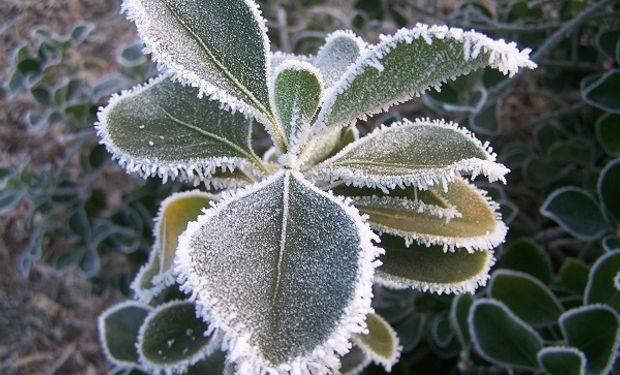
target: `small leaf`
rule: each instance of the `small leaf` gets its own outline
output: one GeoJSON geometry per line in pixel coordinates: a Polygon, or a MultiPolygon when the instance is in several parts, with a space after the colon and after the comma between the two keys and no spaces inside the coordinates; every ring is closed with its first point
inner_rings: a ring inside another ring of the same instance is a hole
{"type": "Polygon", "coordinates": [[[620,114],[606,113],[596,121],[596,135],[599,142],[606,153],[612,156],[620,156],[620,114]]]}
{"type": "Polygon", "coordinates": [[[86,38],[91,32],[94,28],[94,25],[93,25],[89,23],[81,23],[79,24],[74,26],[70,34],[70,36],[74,44],[77,44],[81,42],[86,39],[86,38]]]}
{"type": "Polygon", "coordinates": [[[540,209],[542,215],[553,220],[569,233],[577,238],[585,240],[591,240],[596,239],[603,235],[607,230],[607,225],[597,202],[585,191],[576,187],[563,187],[552,192],[547,198],[540,209]]]}
{"type": "Polygon", "coordinates": [[[498,270],[492,275],[487,292],[489,296],[502,302],[516,315],[528,324],[535,326],[542,326],[554,324],[563,311],[563,308],[558,300],[544,284],[537,279],[525,273],[509,270],[498,270]]]}
{"type": "Polygon", "coordinates": [[[509,246],[503,251],[500,258],[497,263],[497,268],[504,268],[524,272],[529,274],[537,278],[545,284],[550,284],[552,277],[552,267],[548,255],[535,243],[528,239],[523,238],[512,242],[509,246]]]}
{"type": "Polygon", "coordinates": [[[620,113],[620,94],[617,89],[620,85],[620,70],[612,70],[605,73],[602,77],[587,85],[583,90],[582,95],[585,102],[604,111],[615,113],[620,113]]]}
{"type": "Polygon", "coordinates": [[[220,350],[216,350],[215,352],[207,356],[195,364],[189,367],[185,373],[185,375],[201,375],[210,374],[219,375],[221,374],[232,375],[236,374],[233,372],[226,372],[227,368],[226,363],[226,353],[220,350]]]}
{"type": "Polygon", "coordinates": [[[471,336],[467,322],[467,318],[471,307],[475,299],[471,293],[457,294],[452,300],[449,316],[451,326],[457,337],[462,347],[465,348],[469,346],[471,342],[471,336]]]}
{"type": "Polygon", "coordinates": [[[607,235],[609,236],[604,237],[602,241],[602,245],[604,250],[608,252],[614,251],[616,250],[620,250],[620,237],[613,235],[607,235]]]}
{"type": "Polygon", "coordinates": [[[293,60],[289,60],[279,65],[274,74],[274,87],[273,91],[275,108],[277,114],[284,129],[284,133],[290,143],[295,142],[300,133],[308,129],[311,121],[319,105],[323,89],[320,74],[311,64],[293,60]]]}
{"type": "Polygon", "coordinates": [[[98,133],[106,147],[128,172],[139,172],[143,177],[156,175],[164,179],[180,177],[196,184],[202,180],[207,180],[218,168],[231,169],[240,165],[252,170],[252,164],[260,168],[260,162],[251,149],[250,140],[251,123],[241,114],[224,111],[218,102],[196,98],[196,89],[182,86],[174,82],[168,77],[162,76],[141,87],[137,87],[130,91],[112,98],[107,106],[99,112],[98,133]]]}
{"type": "Polygon", "coordinates": [[[512,76],[521,67],[533,68],[537,65],[529,60],[529,50],[518,51],[514,44],[508,45],[502,41],[494,41],[479,33],[441,26],[430,26],[419,24],[414,29],[401,29],[395,35],[383,37],[380,43],[368,51],[355,62],[332,88],[331,94],[327,96],[317,119],[317,129],[325,126],[348,125],[357,118],[365,119],[369,115],[381,112],[393,104],[403,102],[422,94],[429,88],[437,87],[444,82],[488,65],[512,76]]]}
{"type": "Polygon", "coordinates": [[[537,353],[543,346],[543,341],[537,332],[516,316],[501,302],[488,299],[478,299],[473,304],[468,317],[468,324],[474,346],[476,350],[482,357],[490,362],[498,365],[517,369],[536,370],[538,366],[537,353]]]}
{"type": "Polygon", "coordinates": [[[578,294],[583,294],[587,285],[589,274],[589,269],[587,265],[579,260],[574,258],[567,258],[562,265],[559,271],[559,281],[562,286],[578,294]]]}
{"type": "Polygon", "coordinates": [[[137,347],[139,351],[141,365],[155,372],[165,371],[169,373],[176,372],[182,373],[190,366],[196,363],[212,353],[214,348],[210,346],[211,336],[205,335],[209,328],[207,324],[200,319],[196,317],[196,307],[193,302],[181,301],[173,301],[159,306],[150,313],[140,329],[137,347]]]}
{"type": "Polygon", "coordinates": [[[343,180],[346,184],[361,187],[378,187],[384,189],[393,189],[397,187],[414,186],[421,189],[440,183],[446,184],[462,173],[470,174],[474,177],[483,173],[491,182],[499,180],[505,181],[504,176],[509,170],[504,166],[495,162],[496,156],[490,150],[487,144],[483,144],[466,130],[451,123],[418,119],[413,122],[406,120],[388,127],[381,127],[357,141],[350,144],[336,155],[313,168],[314,177],[320,181],[330,181],[343,180]]]}
{"type": "Polygon", "coordinates": [[[342,375],[356,375],[361,373],[364,368],[370,364],[371,360],[364,350],[357,346],[353,345],[352,349],[346,354],[341,358],[341,366],[339,370],[342,375]]]}
{"type": "Polygon", "coordinates": [[[608,306],[602,305],[588,305],[567,311],[560,318],[559,322],[561,330],[569,345],[578,349],[584,353],[587,359],[587,374],[599,375],[608,374],[613,364],[618,349],[620,337],[620,325],[619,318],[616,312],[608,306]]]}
{"type": "Polygon", "coordinates": [[[410,351],[417,347],[424,335],[427,319],[425,314],[407,314],[407,317],[403,320],[397,323],[394,327],[397,333],[404,352],[410,351]]]}
{"type": "Polygon", "coordinates": [[[332,372],[339,364],[337,358],[349,349],[347,341],[352,335],[363,332],[365,315],[369,314],[372,278],[377,263],[373,260],[383,251],[372,245],[371,240],[377,239],[353,207],[311,185],[297,172],[282,171],[259,183],[238,192],[207,211],[189,226],[180,238],[175,263],[183,290],[193,295],[205,319],[222,330],[235,358],[240,373],[283,370],[306,373],[310,367],[318,372],[332,372]]]}
{"type": "Polygon", "coordinates": [[[383,236],[381,246],[385,248],[386,252],[380,259],[383,264],[377,270],[376,280],[379,284],[390,288],[401,289],[410,288],[442,294],[473,292],[480,286],[484,286],[488,278],[489,269],[495,261],[490,251],[477,251],[473,253],[458,249],[447,253],[439,246],[428,247],[414,244],[407,248],[404,242],[398,238],[383,236]]]}
{"type": "Polygon", "coordinates": [[[615,287],[616,275],[620,269],[620,251],[616,251],[606,253],[597,259],[590,271],[586,288],[584,294],[584,304],[603,303],[613,308],[620,313],[620,291],[615,287]]]}
{"type": "Polygon", "coordinates": [[[368,314],[366,320],[368,333],[354,336],[354,341],[368,356],[372,361],[383,366],[389,373],[392,367],[398,360],[402,348],[400,347],[398,338],[394,330],[383,318],[376,314],[368,314]]]}
{"type": "Polygon", "coordinates": [[[146,317],[152,308],[137,302],[131,301],[127,301],[113,306],[100,314],[98,321],[99,334],[104,353],[110,362],[117,366],[124,367],[137,367],[139,358],[136,348],[136,344],[140,328],[146,317]]]}
{"type": "Polygon", "coordinates": [[[340,30],[329,34],[326,38],[325,43],[318,51],[315,58],[312,60],[312,64],[318,68],[321,73],[321,76],[326,89],[332,86],[339,80],[346,71],[366,49],[366,43],[352,32],[348,30],[340,30]]]}
{"type": "Polygon", "coordinates": [[[586,357],[580,350],[569,347],[545,347],[537,355],[540,364],[543,369],[549,373],[555,375],[585,375],[586,365],[586,357]]]}
{"type": "Polygon", "coordinates": [[[605,213],[616,225],[618,227],[620,227],[620,194],[618,194],[618,188],[620,185],[620,159],[615,159],[606,165],[601,172],[598,181],[598,194],[605,213]]]}

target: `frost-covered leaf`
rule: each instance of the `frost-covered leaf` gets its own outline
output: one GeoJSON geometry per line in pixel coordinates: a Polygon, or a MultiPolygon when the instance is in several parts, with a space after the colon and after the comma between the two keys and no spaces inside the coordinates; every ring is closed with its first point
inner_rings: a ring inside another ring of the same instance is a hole
{"type": "Polygon", "coordinates": [[[545,347],[537,355],[541,367],[550,374],[557,375],[585,375],[587,361],[583,352],[575,348],[569,347],[545,347]]]}
{"type": "Polygon", "coordinates": [[[237,166],[243,166],[245,170],[251,171],[254,167],[261,168],[260,160],[254,155],[250,143],[251,122],[240,113],[234,113],[223,110],[218,102],[209,100],[196,98],[196,89],[182,86],[166,76],[161,76],[144,86],[140,86],[111,99],[108,105],[99,112],[98,133],[106,147],[128,172],[137,172],[142,176],[158,176],[164,179],[180,177],[196,184],[202,180],[208,180],[219,168],[231,169],[237,166]]]}
{"type": "Polygon", "coordinates": [[[330,181],[343,180],[346,184],[361,187],[379,187],[383,189],[393,189],[397,187],[414,186],[421,189],[440,183],[446,184],[462,174],[471,174],[472,178],[483,173],[490,181],[505,181],[504,177],[509,171],[506,167],[495,162],[496,156],[487,144],[483,144],[468,131],[453,124],[425,119],[417,119],[413,122],[406,120],[387,127],[383,126],[357,141],[350,144],[333,157],[315,166],[311,172],[318,181],[330,181]]]}
{"type": "Polygon", "coordinates": [[[387,196],[376,190],[372,196],[358,196],[359,192],[367,192],[367,189],[335,188],[336,193],[343,192],[351,197],[356,207],[363,213],[369,215],[369,221],[374,230],[404,238],[408,246],[415,242],[427,245],[440,245],[446,250],[461,248],[471,251],[491,249],[503,242],[507,230],[497,211],[497,205],[486,197],[486,192],[459,178],[449,183],[447,191],[438,186],[425,191],[418,191],[414,188],[398,189],[391,190],[387,196]]]}
{"type": "Polygon", "coordinates": [[[603,76],[589,84],[583,89],[582,93],[583,101],[604,111],[614,113],[620,113],[620,97],[617,88],[620,83],[620,68],[606,72],[603,76]]]}
{"type": "Polygon", "coordinates": [[[620,229],[620,194],[618,194],[618,186],[620,186],[620,157],[608,163],[601,172],[598,181],[598,193],[605,215],[620,229]]]}
{"type": "Polygon", "coordinates": [[[381,246],[385,248],[385,253],[380,259],[383,264],[377,269],[376,282],[384,286],[397,289],[414,288],[425,292],[429,291],[440,294],[445,293],[460,293],[469,292],[473,293],[478,286],[484,286],[489,277],[489,270],[495,261],[491,251],[479,251],[471,253],[461,249],[446,253],[441,247],[437,246],[428,247],[416,244],[406,247],[404,242],[399,238],[383,236],[381,246]]]}
{"type": "Polygon", "coordinates": [[[535,326],[553,325],[564,310],[560,303],[547,286],[537,279],[525,273],[511,270],[497,270],[493,275],[487,289],[488,296],[502,302],[516,315],[529,324],[535,326]]]}
{"type": "Polygon", "coordinates": [[[226,366],[226,353],[221,350],[215,350],[215,351],[193,365],[189,367],[185,373],[185,375],[203,375],[208,374],[221,375],[235,375],[234,371],[228,372],[226,371],[230,368],[226,366]]]}
{"type": "Polygon", "coordinates": [[[169,373],[175,372],[179,373],[184,371],[189,367],[213,352],[214,346],[210,344],[212,337],[205,334],[209,328],[205,322],[196,316],[196,307],[194,303],[186,301],[173,301],[159,306],[148,315],[140,329],[137,345],[140,357],[140,363],[145,367],[155,372],[165,371],[169,373]]]}
{"type": "Polygon", "coordinates": [[[552,277],[552,266],[548,256],[536,243],[530,240],[522,238],[511,242],[509,246],[503,251],[497,263],[497,268],[504,268],[524,272],[529,274],[537,278],[546,284],[550,284],[552,277]]]}
{"type": "Polygon", "coordinates": [[[472,293],[468,293],[456,295],[452,300],[449,316],[451,326],[463,348],[465,348],[469,346],[471,342],[471,337],[467,321],[469,311],[475,299],[472,293]]]}
{"type": "Polygon", "coordinates": [[[430,26],[419,24],[411,29],[402,29],[392,36],[384,36],[379,44],[369,49],[346,72],[333,87],[327,96],[317,119],[317,127],[336,125],[347,125],[356,119],[379,112],[396,103],[403,102],[420,95],[430,88],[437,87],[442,83],[479,68],[488,66],[497,69],[506,74],[513,75],[522,67],[533,68],[537,65],[529,60],[529,50],[518,51],[514,43],[506,44],[503,40],[495,41],[480,33],[442,26],[430,26]]]}
{"type": "Polygon", "coordinates": [[[559,324],[562,332],[568,344],[569,345],[578,349],[584,353],[587,359],[587,374],[598,375],[608,374],[613,364],[620,342],[620,323],[618,315],[612,308],[604,305],[587,305],[567,311],[559,318],[559,324]]]}
{"type": "Polygon", "coordinates": [[[283,171],[258,184],[243,190],[207,211],[189,226],[181,237],[175,262],[183,290],[191,293],[206,320],[225,333],[225,342],[230,349],[230,358],[237,363],[239,372],[246,374],[274,370],[307,372],[309,368],[331,370],[339,366],[338,356],[349,350],[347,340],[354,334],[363,332],[365,316],[370,310],[372,276],[377,263],[374,259],[383,251],[370,243],[377,239],[353,207],[311,185],[297,172],[283,171]]]}
{"type": "Polygon", "coordinates": [[[589,273],[589,269],[587,265],[578,259],[572,258],[567,258],[559,269],[559,279],[560,285],[575,293],[582,294],[584,293],[588,281],[589,273]]]}
{"type": "Polygon", "coordinates": [[[311,63],[319,69],[326,89],[327,89],[336,83],[348,69],[366,49],[366,43],[352,32],[348,30],[338,30],[328,35],[324,44],[319,50],[316,56],[311,63]]]}
{"type": "Polygon", "coordinates": [[[274,86],[273,90],[275,110],[284,129],[284,134],[291,143],[295,141],[301,132],[309,128],[310,122],[314,115],[320,102],[323,90],[320,74],[313,66],[308,63],[293,60],[289,60],[281,64],[274,73],[274,86]]]}
{"type": "Polygon", "coordinates": [[[213,195],[196,190],[187,192],[173,194],[161,203],[158,214],[155,220],[154,233],[155,242],[148,261],[140,270],[131,286],[139,300],[147,302],[155,295],[174,282],[172,267],[179,237],[186,228],[188,222],[196,220],[203,210],[209,207],[210,202],[215,202],[219,199],[213,195]]]}
{"type": "Polygon", "coordinates": [[[369,363],[370,365],[371,360],[364,350],[355,345],[354,345],[350,351],[341,358],[341,366],[339,370],[341,374],[346,375],[356,375],[360,373],[369,363]]]}
{"type": "Polygon", "coordinates": [[[146,305],[132,301],[127,301],[113,306],[104,311],[99,317],[98,322],[99,335],[104,353],[110,362],[117,366],[125,368],[138,366],[139,356],[136,350],[136,345],[140,328],[152,308],[146,305]]]}
{"type": "Polygon", "coordinates": [[[265,23],[256,4],[252,1],[240,1],[218,0],[214,1],[198,0],[177,1],[167,0],[124,0],[123,9],[129,18],[135,22],[140,36],[156,61],[182,81],[196,87],[198,96],[206,95],[238,111],[257,118],[266,124],[275,122],[271,116],[268,89],[267,85],[270,69],[268,65],[269,49],[269,41],[267,37],[265,23]]]}
{"type": "Polygon", "coordinates": [[[399,344],[399,340],[393,328],[380,316],[376,314],[368,314],[366,320],[368,330],[368,334],[362,334],[354,336],[354,341],[368,356],[372,361],[383,366],[389,373],[392,367],[398,360],[402,349],[399,344]]]}
{"type": "Polygon", "coordinates": [[[485,359],[495,364],[502,366],[531,370],[538,368],[537,354],[543,346],[543,341],[539,334],[531,327],[512,313],[503,303],[490,299],[478,299],[472,305],[468,319],[468,324],[474,346],[477,352],[485,359]]]}
{"type": "Polygon", "coordinates": [[[602,303],[606,304],[613,308],[620,314],[620,292],[615,286],[617,273],[620,271],[620,251],[614,251],[605,254],[597,259],[590,271],[586,288],[584,294],[584,304],[602,303]]]}

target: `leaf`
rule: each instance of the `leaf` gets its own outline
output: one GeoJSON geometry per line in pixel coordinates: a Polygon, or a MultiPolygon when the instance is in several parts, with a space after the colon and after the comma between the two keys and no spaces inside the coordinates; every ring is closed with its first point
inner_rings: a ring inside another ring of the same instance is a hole
{"type": "Polygon", "coordinates": [[[562,265],[559,271],[559,281],[562,286],[570,290],[579,294],[583,294],[587,285],[589,274],[589,270],[588,266],[579,260],[574,258],[567,258],[562,265]]]}
{"type": "Polygon", "coordinates": [[[393,328],[380,316],[372,313],[367,315],[366,322],[368,329],[368,334],[363,334],[355,335],[353,340],[366,354],[372,361],[383,366],[389,373],[393,365],[398,362],[402,348],[399,343],[399,340],[393,328]]]}
{"type": "Polygon", "coordinates": [[[610,370],[613,364],[619,346],[620,334],[620,325],[617,313],[609,307],[604,305],[588,305],[567,311],[560,318],[559,322],[561,330],[569,345],[578,349],[584,353],[587,359],[587,373],[595,375],[600,374],[607,374],[610,370]]]}
{"type": "Polygon", "coordinates": [[[467,318],[471,307],[475,299],[471,293],[457,294],[452,300],[449,316],[451,326],[463,348],[467,348],[471,342],[471,336],[467,322],[467,318]]]}
{"type": "Polygon", "coordinates": [[[339,366],[338,357],[350,350],[346,340],[365,329],[364,318],[370,312],[371,284],[374,268],[379,264],[373,260],[383,251],[370,243],[377,239],[353,207],[309,184],[297,171],[282,171],[261,182],[230,196],[190,224],[179,240],[175,266],[183,290],[193,295],[203,317],[215,327],[222,330],[240,373],[267,371],[288,371],[305,373],[311,367],[318,372],[334,370],[339,366]]]}
{"type": "Polygon", "coordinates": [[[440,182],[445,185],[463,173],[471,174],[473,178],[480,174],[485,175],[491,182],[500,180],[505,182],[504,176],[509,170],[504,166],[495,162],[496,156],[487,145],[483,144],[468,131],[452,123],[426,119],[417,119],[413,122],[406,120],[396,123],[389,127],[382,126],[363,138],[350,144],[336,155],[314,167],[312,171],[317,181],[332,181],[342,180],[348,185],[359,187],[378,187],[382,189],[393,189],[397,187],[414,186],[423,190],[440,182]]]}
{"type": "Polygon", "coordinates": [[[518,51],[515,45],[493,40],[479,33],[441,26],[429,26],[418,23],[414,29],[402,29],[392,36],[384,36],[379,44],[368,50],[346,72],[333,87],[327,96],[317,119],[317,130],[324,126],[347,125],[357,118],[365,119],[369,115],[381,112],[393,104],[407,101],[415,96],[419,96],[432,87],[437,87],[442,83],[482,67],[490,66],[512,76],[521,67],[533,68],[537,65],[529,60],[529,50],[518,51]]]}
{"type": "Polygon", "coordinates": [[[126,301],[115,305],[102,312],[98,319],[98,329],[102,347],[107,359],[115,365],[123,368],[132,367],[137,367],[139,358],[136,348],[136,344],[140,327],[148,314],[153,308],[134,301],[126,301]]]}
{"type": "Polygon", "coordinates": [[[489,299],[478,299],[473,304],[468,317],[468,324],[474,346],[480,356],[492,363],[506,367],[512,367],[516,369],[534,370],[538,368],[537,352],[543,347],[543,341],[537,332],[515,315],[501,302],[489,299]]]}
{"type": "Polygon", "coordinates": [[[569,347],[545,347],[537,355],[541,367],[550,374],[559,375],[585,375],[586,365],[586,359],[584,354],[580,350],[569,347]]]}
{"type": "Polygon", "coordinates": [[[462,250],[458,250],[447,253],[439,246],[426,247],[421,245],[413,245],[406,247],[403,241],[397,238],[382,236],[382,245],[387,252],[380,258],[382,265],[377,269],[376,282],[383,286],[396,289],[412,288],[427,292],[457,294],[468,292],[472,293],[480,286],[486,285],[490,268],[495,262],[491,251],[479,251],[472,253],[462,250]]]}
{"type": "Polygon", "coordinates": [[[350,351],[341,358],[341,366],[339,370],[341,374],[346,375],[355,375],[361,373],[363,370],[371,361],[365,351],[358,347],[359,346],[354,345],[350,351]]]}
{"type": "Polygon", "coordinates": [[[226,352],[219,350],[215,350],[215,352],[207,356],[195,364],[189,367],[185,373],[185,375],[225,374],[229,374],[233,375],[235,372],[226,372],[227,367],[226,364],[226,352]]]}
{"type": "Polygon", "coordinates": [[[615,286],[616,276],[620,268],[620,250],[606,253],[597,259],[590,271],[586,288],[584,294],[584,304],[603,303],[613,308],[620,313],[620,292],[615,286]]]}
{"type": "Polygon", "coordinates": [[[596,126],[596,136],[604,151],[611,156],[620,156],[620,114],[606,113],[597,119],[596,126]]]}
{"type": "Polygon", "coordinates": [[[339,30],[329,34],[325,40],[325,44],[320,48],[312,62],[319,70],[326,89],[334,85],[357,59],[360,55],[366,51],[366,43],[359,37],[349,30],[339,30]]]}
{"type": "Polygon", "coordinates": [[[497,270],[492,277],[487,290],[489,297],[499,300],[511,310],[514,314],[527,323],[533,326],[544,326],[554,324],[560,315],[564,311],[559,301],[545,285],[537,279],[525,273],[509,270],[497,270]]]}
{"type": "Polygon", "coordinates": [[[504,268],[527,273],[537,278],[545,284],[550,284],[552,277],[552,267],[548,255],[534,242],[526,238],[522,238],[511,242],[509,246],[503,251],[500,258],[497,263],[497,268],[504,268]]]}
{"type": "Polygon", "coordinates": [[[97,127],[98,133],[108,150],[128,172],[137,172],[144,177],[157,175],[165,181],[169,178],[180,177],[197,185],[199,181],[208,180],[219,168],[231,170],[239,165],[250,171],[253,167],[262,168],[260,162],[251,149],[250,140],[251,123],[241,114],[221,110],[219,102],[196,98],[196,89],[184,87],[164,75],[143,86],[139,86],[118,96],[112,98],[107,106],[99,112],[97,127]]]}
{"type": "Polygon", "coordinates": [[[279,65],[274,74],[274,88],[273,90],[275,110],[284,129],[284,133],[290,143],[294,143],[300,133],[308,129],[311,121],[318,107],[322,96],[323,88],[319,71],[308,63],[293,60],[289,60],[279,65]]]}
{"type": "Polygon", "coordinates": [[[157,307],[149,314],[140,329],[137,346],[140,357],[140,363],[146,368],[158,373],[165,371],[169,373],[182,373],[190,366],[195,364],[215,351],[213,345],[209,345],[212,337],[205,334],[209,329],[208,325],[196,316],[196,307],[194,303],[185,301],[172,301],[157,307]]]}
{"type": "Polygon", "coordinates": [[[489,250],[503,242],[507,229],[497,212],[498,206],[486,197],[486,193],[462,179],[456,179],[447,185],[447,192],[440,187],[433,187],[425,191],[418,191],[413,188],[391,190],[389,195],[380,196],[376,190],[371,196],[359,196],[360,189],[345,188],[334,190],[350,196],[355,206],[363,213],[368,215],[370,223],[374,230],[404,238],[407,246],[415,242],[426,245],[441,245],[445,251],[462,248],[470,252],[477,250],[489,250]]]}
{"type": "Polygon", "coordinates": [[[583,240],[593,240],[602,236],[607,230],[607,225],[598,204],[586,191],[576,187],[569,187],[558,188],[550,194],[542,205],[540,211],[542,215],[553,220],[571,235],[583,240]]]}
{"type": "Polygon", "coordinates": [[[601,77],[588,85],[583,89],[582,94],[583,100],[587,103],[604,111],[615,113],[620,113],[620,95],[617,89],[620,84],[620,70],[616,69],[607,72],[601,77]]]}
{"type": "Polygon", "coordinates": [[[425,332],[426,323],[427,319],[425,314],[407,314],[405,319],[397,323],[394,327],[396,331],[403,349],[401,350],[404,352],[410,351],[417,347],[425,332]]]}
{"type": "Polygon", "coordinates": [[[135,22],[140,36],[153,56],[154,61],[160,64],[182,81],[197,88],[196,94],[201,97],[205,95],[249,116],[255,117],[265,124],[275,123],[271,115],[267,82],[270,70],[267,65],[269,53],[269,41],[267,37],[265,23],[256,4],[252,1],[234,1],[220,0],[216,1],[194,0],[179,2],[168,0],[124,0],[122,7],[129,19],[135,22]]]}
{"type": "Polygon", "coordinates": [[[606,165],[601,172],[598,181],[598,194],[605,213],[616,225],[618,227],[620,227],[620,194],[618,194],[618,186],[620,186],[620,159],[615,159],[606,165]]]}
{"type": "Polygon", "coordinates": [[[211,194],[195,190],[171,195],[161,203],[158,214],[155,220],[154,231],[155,242],[148,261],[140,270],[131,286],[139,300],[146,303],[154,296],[160,293],[165,287],[173,284],[175,280],[172,267],[178,243],[178,238],[185,230],[189,221],[195,221],[202,211],[209,207],[210,202],[217,202],[218,198],[211,194]]]}

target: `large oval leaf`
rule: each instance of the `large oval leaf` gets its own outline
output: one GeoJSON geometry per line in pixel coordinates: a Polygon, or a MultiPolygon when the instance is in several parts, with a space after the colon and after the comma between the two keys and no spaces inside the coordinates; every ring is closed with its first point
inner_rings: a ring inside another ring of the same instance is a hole
{"type": "Polygon", "coordinates": [[[354,209],[308,183],[299,173],[286,171],[278,173],[261,183],[242,191],[211,209],[190,225],[181,237],[177,253],[176,265],[185,291],[191,292],[206,319],[225,333],[233,358],[241,373],[275,370],[307,372],[310,368],[331,371],[339,367],[337,354],[342,355],[349,350],[347,341],[353,334],[363,332],[365,315],[370,312],[371,287],[376,257],[381,251],[370,243],[376,237],[354,209]]]}
{"type": "Polygon", "coordinates": [[[378,187],[384,189],[393,189],[397,187],[413,186],[422,189],[441,183],[446,184],[462,174],[470,174],[474,177],[481,174],[487,176],[490,181],[500,180],[505,182],[504,175],[510,171],[504,166],[495,162],[496,156],[490,149],[487,144],[483,144],[468,131],[453,124],[425,119],[418,119],[413,122],[406,120],[387,127],[383,126],[357,141],[350,144],[334,156],[312,168],[313,177],[320,181],[330,181],[343,180],[346,184],[361,187],[378,187]]]}
{"type": "Polygon", "coordinates": [[[205,98],[201,99],[196,98],[196,89],[183,86],[166,76],[160,76],[144,86],[140,86],[111,99],[109,104],[98,113],[99,123],[95,124],[99,135],[109,151],[128,172],[137,172],[144,177],[156,175],[164,179],[180,177],[196,184],[202,180],[206,180],[217,171],[218,166],[224,169],[232,169],[237,166],[243,166],[247,169],[262,168],[259,160],[253,153],[250,142],[251,123],[244,115],[223,110],[220,103],[205,98]]]}
{"type": "Polygon", "coordinates": [[[620,251],[616,251],[607,253],[597,259],[590,271],[586,288],[584,294],[584,304],[604,303],[610,306],[620,313],[620,292],[615,285],[618,272],[620,271],[620,251]]]}

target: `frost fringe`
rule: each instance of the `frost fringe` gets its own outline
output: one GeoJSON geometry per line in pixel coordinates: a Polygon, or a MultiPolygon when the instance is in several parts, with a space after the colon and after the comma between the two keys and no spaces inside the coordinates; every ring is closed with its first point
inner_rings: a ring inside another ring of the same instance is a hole
{"type": "Polygon", "coordinates": [[[394,123],[390,126],[382,125],[369,134],[348,145],[334,156],[314,167],[310,172],[310,176],[319,183],[332,183],[341,179],[345,184],[360,187],[379,188],[386,192],[397,187],[404,188],[408,186],[413,186],[423,190],[440,183],[446,188],[448,183],[465,173],[470,174],[472,180],[482,173],[490,182],[499,181],[506,183],[505,176],[510,170],[503,165],[496,162],[496,155],[488,142],[483,143],[479,140],[469,131],[452,122],[447,123],[443,120],[431,120],[427,118],[418,118],[413,121],[405,120],[394,123]],[[409,126],[419,126],[436,127],[450,129],[461,133],[477,146],[485,153],[487,159],[471,158],[461,160],[445,167],[432,170],[419,170],[409,175],[403,176],[368,176],[359,171],[332,165],[352,150],[362,144],[370,142],[380,135],[409,126]]]}
{"type": "MultiPolygon", "coordinates": [[[[381,35],[379,44],[367,50],[346,72],[340,80],[328,92],[315,126],[317,130],[325,126],[338,95],[347,90],[354,79],[370,66],[382,72],[383,66],[379,60],[394,49],[401,43],[409,44],[421,38],[430,46],[434,39],[453,39],[457,41],[463,41],[463,55],[465,62],[477,58],[481,52],[489,52],[488,66],[496,69],[505,74],[512,76],[522,67],[534,69],[537,65],[529,59],[530,48],[519,51],[514,42],[507,43],[502,39],[494,40],[483,34],[473,31],[465,31],[459,28],[450,28],[446,26],[428,25],[419,23],[412,29],[402,28],[393,35],[381,35]]],[[[358,115],[357,118],[364,120],[370,115],[385,111],[391,106],[408,101],[425,93],[426,89],[421,91],[405,93],[402,97],[397,98],[384,105],[370,109],[366,112],[358,115]]],[[[441,84],[474,70],[468,67],[458,74],[437,81],[428,85],[432,87],[438,88],[441,84]]]]}
{"type": "Polygon", "coordinates": [[[379,238],[368,227],[365,220],[347,199],[343,199],[320,190],[304,180],[301,174],[293,171],[287,172],[281,171],[260,182],[249,187],[240,189],[234,196],[223,197],[223,201],[215,205],[198,218],[197,222],[191,222],[186,230],[180,238],[175,261],[175,271],[178,275],[178,281],[183,291],[191,294],[190,299],[196,302],[201,316],[216,329],[221,330],[224,335],[223,349],[229,349],[229,360],[238,363],[237,369],[239,374],[328,374],[338,369],[340,365],[338,356],[342,356],[350,350],[351,346],[349,340],[353,334],[367,333],[365,320],[367,314],[373,312],[371,305],[373,276],[375,268],[381,264],[377,258],[384,250],[374,246],[372,242],[378,242],[379,238]],[[353,219],[360,237],[361,252],[358,262],[358,273],[354,295],[348,307],[344,311],[336,328],[325,342],[306,355],[297,357],[288,363],[280,365],[276,368],[270,367],[262,357],[257,348],[248,344],[251,334],[240,324],[231,325],[234,315],[222,316],[215,313],[211,307],[218,303],[209,294],[207,286],[191,272],[191,254],[193,250],[190,245],[191,236],[207,221],[232,201],[253,193],[282,177],[284,173],[289,173],[314,191],[338,203],[343,210],[353,219]]]}
{"type": "Polygon", "coordinates": [[[490,277],[489,273],[491,268],[496,261],[492,251],[486,251],[487,257],[484,265],[481,271],[476,275],[468,279],[459,282],[451,283],[437,283],[413,280],[388,274],[377,269],[375,281],[380,286],[396,290],[413,289],[425,292],[435,293],[439,295],[444,294],[460,294],[469,293],[474,294],[477,288],[486,286],[490,277]]]}
{"type": "MultiPolygon", "coordinates": [[[[257,178],[259,174],[249,161],[239,157],[192,158],[184,162],[179,161],[142,158],[135,158],[122,151],[113,141],[107,129],[109,112],[123,99],[141,94],[152,86],[170,77],[166,75],[161,75],[151,79],[147,83],[135,86],[118,94],[112,95],[105,107],[100,107],[97,115],[98,120],[95,124],[95,128],[100,139],[99,143],[105,145],[108,152],[112,154],[112,159],[117,161],[128,173],[137,173],[141,178],[156,177],[162,178],[164,184],[169,179],[173,180],[178,178],[183,181],[191,183],[196,186],[203,181],[208,189],[211,178],[219,168],[223,171],[233,171],[237,167],[257,178]]],[[[214,189],[220,183],[215,181],[214,189]]]]}
{"type": "Polygon", "coordinates": [[[403,348],[396,333],[390,324],[383,319],[380,315],[374,314],[377,318],[377,319],[381,321],[391,337],[394,344],[394,351],[393,355],[387,358],[382,356],[377,353],[369,346],[364,343],[361,339],[356,336],[353,336],[353,341],[368,357],[371,360],[376,364],[383,366],[388,373],[391,372],[392,366],[396,364],[400,358],[403,348]]]}
{"type": "Polygon", "coordinates": [[[543,354],[551,352],[557,353],[562,352],[569,352],[579,357],[581,361],[579,375],[586,375],[586,366],[587,360],[583,352],[574,347],[554,346],[549,346],[540,350],[537,354],[537,358],[539,362],[543,368],[542,363],[543,354]]]}

